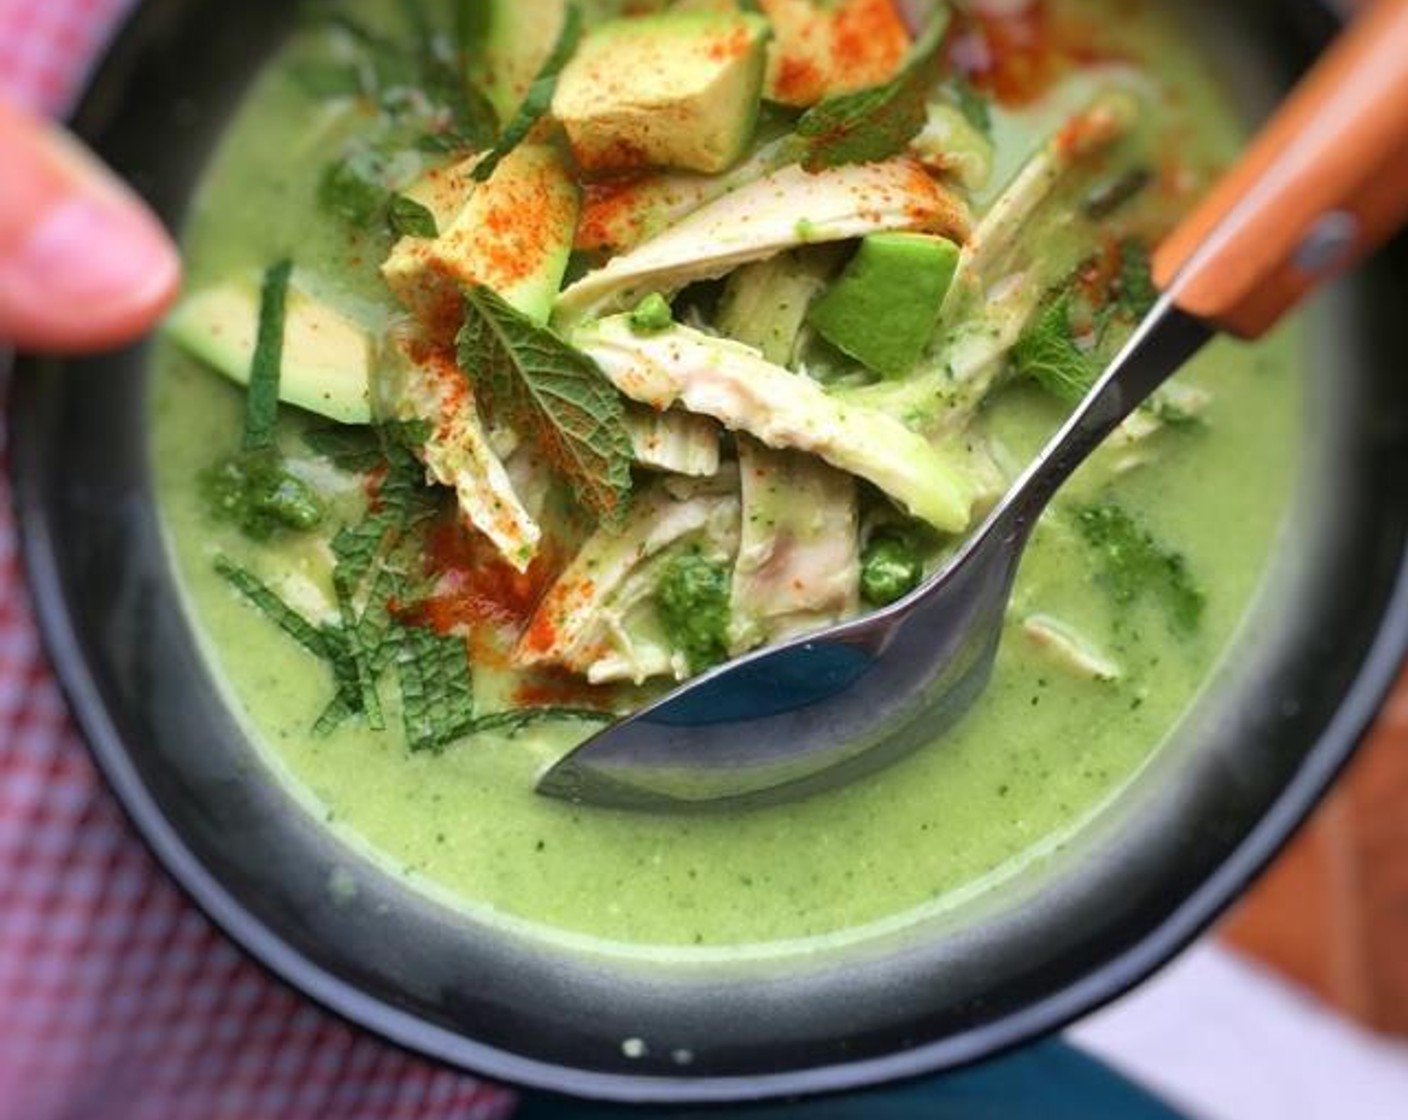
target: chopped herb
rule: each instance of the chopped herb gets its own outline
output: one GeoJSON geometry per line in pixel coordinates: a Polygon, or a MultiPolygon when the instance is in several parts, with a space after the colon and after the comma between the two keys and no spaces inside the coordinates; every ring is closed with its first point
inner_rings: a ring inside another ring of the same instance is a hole
{"type": "Polygon", "coordinates": [[[879,161],[898,155],[922,130],[927,120],[926,94],[930,65],[943,40],[951,16],[947,6],[938,6],[924,35],[916,43],[903,69],[891,82],[827,98],[808,111],[799,122],[794,137],[802,166],[812,173],[847,164],[879,161]]]}
{"type": "Polygon", "coordinates": [[[876,608],[889,606],[911,593],[922,583],[925,573],[924,552],[915,534],[890,527],[875,534],[864,548],[861,563],[861,595],[864,602],[876,608]]]}
{"type": "Polygon", "coordinates": [[[1138,167],[1121,173],[1096,185],[1086,197],[1082,205],[1083,214],[1088,218],[1097,222],[1108,218],[1145,189],[1153,181],[1153,173],[1146,167],[1138,167]]]}
{"type": "Polygon", "coordinates": [[[1012,358],[1014,370],[1020,376],[1030,378],[1058,399],[1073,404],[1082,401],[1098,380],[1099,370],[1095,362],[1073,340],[1070,323],[1071,296],[1067,291],[1051,301],[1014,347],[1012,358]]]}
{"type": "Polygon", "coordinates": [[[632,313],[631,320],[632,329],[641,334],[655,334],[668,329],[674,322],[671,306],[664,296],[658,293],[652,293],[641,301],[632,313]]]}
{"type": "Polygon", "coordinates": [[[677,555],[667,565],[656,592],[656,606],[661,622],[674,646],[685,655],[691,671],[698,673],[727,660],[731,577],[729,566],[710,560],[696,548],[677,555]]]}
{"type": "Polygon", "coordinates": [[[568,5],[563,26],[549,56],[535,77],[521,105],[492,150],[476,167],[473,177],[479,182],[487,181],[502,160],[527,138],[542,117],[550,110],[560,74],[577,50],[582,30],[581,10],[573,3],[568,5]]]}
{"type": "Polygon", "coordinates": [[[1158,301],[1160,294],[1153,280],[1149,250],[1142,242],[1129,238],[1119,245],[1120,267],[1114,286],[1113,296],[1119,309],[1133,320],[1142,320],[1152,309],[1158,301]]]}
{"type": "Polygon", "coordinates": [[[1106,588],[1118,605],[1126,607],[1145,597],[1157,599],[1166,610],[1175,630],[1188,634],[1198,629],[1205,607],[1205,594],[1195,584],[1183,556],[1164,547],[1125,510],[1113,503],[1083,507],[1075,513],[1080,534],[1098,558],[1097,582],[1106,588]]]}
{"type": "Polygon", "coordinates": [[[277,450],[271,449],[241,452],[215,463],[199,475],[199,486],[208,511],[218,520],[233,524],[252,540],[266,541],[281,531],[306,532],[320,526],[325,515],[324,503],[314,489],[287,469],[277,450]]]}
{"type": "Polygon", "coordinates": [[[465,322],[457,340],[460,366],[497,418],[530,437],[570,484],[580,504],[608,524],[618,524],[626,511],[631,489],[632,444],[626,424],[623,398],[594,361],[511,307],[491,289],[473,284],[465,291],[465,322]]]}
{"type": "Polygon", "coordinates": [[[397,194],[392,196],[388,209],[388,221],[393,233],[401,237],[435,238],[439,236],[439,229],[434,215],[428,208],[406,195],[397,194]]]}

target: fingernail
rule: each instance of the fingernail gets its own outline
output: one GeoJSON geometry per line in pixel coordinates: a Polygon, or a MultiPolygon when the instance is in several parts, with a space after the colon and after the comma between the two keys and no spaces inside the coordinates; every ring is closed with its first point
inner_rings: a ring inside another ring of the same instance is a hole
{"type": "Polygon", "coordinates": [[[116,193],[72,193],[47,209],[0,266],[0,286],[22,285],[28,301],[38,299],[75,310],[84,306],[97,313],[148,302],[171,286],[179,264],[156,223],[134,204],[116,193]]]}

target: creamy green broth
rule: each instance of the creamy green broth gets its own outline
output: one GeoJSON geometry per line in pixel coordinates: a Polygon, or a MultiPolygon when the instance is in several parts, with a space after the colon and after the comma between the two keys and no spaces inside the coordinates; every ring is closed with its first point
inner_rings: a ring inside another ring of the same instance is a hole
{"type": "MultiPolygon", "coordinates": [[[[1073,484],[1074,495],[1112,497],[1183,554],[1207,594],[1207,612],[1196,635],[1176,635],[1156,605],[1118,608],[1092,584],[1088,553],[1061,507],[1042,527],[1025,563],[992,686],[967,719],[942,741],[878,775],[826,795],[767,810],[684,817],[609,812],[542,799],[532,791],[538,773],[583,735],[575,725],[537,729],[514,738],[485,736],[438,755],[411,755],[397,735],[350,723],[327,739],[313,736],[310,725],[330,693],[325,670],[243,602],[212,570],[220,553],[256,569],[316,567],[316,543],[285,544],[276,557],[208,518],[192,479],[239,436],[244,395],[169,346],[159,348],[152,398],[154,464],[170,545],[207,654],[273,772],[348,840],[416,884],[466,908],[547,937],[657,956],[780,952],[863,935],[877,924],[898,924],[971,895],[1061,844],[1135,776],[1217,670],[1274,550],[1293,485],[1302,414],[1298,328],[1255,348],[1217,343],[1182,379],[1213,395],[1203,430],[1161,432],[1150,446],[1157,462],[1111,478],[1108,463],[1073,484]],[[1081,679],[1029,640],[1021,621],[1039,613],[1087,633],[1123,671],[1116,683],[1081,679]]],[[[375,270],[385,244],[352,241],[315,206],[317,175],[357,121],[313,107],[275,62],[261,78],[223,141],[185,237],[193,286],[264,266],[287,251],[323,284],[318,294],[371,322],[392,313],[375,270]]],[[[1237,142],[1233,116],[1184,37],[1152,12],[1128,2],[1070,2],[1058,7],[1089,13],[1164,86],[1163,135],[1206,166],[1228,157],[1237,142]]],[[[982,422],[1013,458],[1031,453],[1060,418],[1057,406],[1034,390],[1008,390],[982,422]]],[[[1002,117],[998,135],[1039,135],[1030,117],[1002,117]]],[[[481,673],[478,698],[492,708],[497,683],[481,673]]],[[[284,437],[293,445],[301,417],[289,414],[284,437]]],[[[392,4],[358,6],[389,22],[392,4]]]]}

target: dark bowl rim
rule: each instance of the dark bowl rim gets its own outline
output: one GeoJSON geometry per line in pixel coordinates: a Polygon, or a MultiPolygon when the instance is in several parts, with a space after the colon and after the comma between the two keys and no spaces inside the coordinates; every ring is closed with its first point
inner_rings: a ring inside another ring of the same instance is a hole
{"type": "MultiPolygon", "coordinates": [[[[38,474],[38,448],[20,418],[33,411],[40,395],[39,358],[16,356],[6,392],[5,352],[0,349],[0,392],[6,397],[11,496],[24,575],[44,647],[89,752],[145,845],[199,909],[262,968],[337,1016],[396,1045],[485,1079],[567,1095],[629,1103],[724,1103],[841,1092],[863,1086],[901,1081],[982,1061],[1052,1033],[1126,993],[1171,960],[1208,928],[1295,835],[1351,758],[1397,679],[1408,644],[1408,549],[1399,560],[1387,605],[1373,643],[1329,724],[1306,753],[1294,777],[1229,858],[1153,930],[1061,992],[964,1033],[885,1056],[785,1073],[707,1079],[596,1073],[528,1058],[436,1028],[332,975],[256,919],[199,860],[165,816],[145,785],[94,681],[56,557],[38,474]]],[[[73,116],[80,120],[132,34],[144,1],[133,5],[90,74],[73,116]]]]}

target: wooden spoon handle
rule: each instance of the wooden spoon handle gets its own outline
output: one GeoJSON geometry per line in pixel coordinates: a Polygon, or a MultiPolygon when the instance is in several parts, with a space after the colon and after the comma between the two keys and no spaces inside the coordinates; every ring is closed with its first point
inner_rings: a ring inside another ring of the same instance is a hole
{"type": "Polygon", "coordinates": [[[1295,91],[1237,165],[1160,248],[1154,259],[1155,280],[1181,309],[1228,332],[1250,338],[1260,336],[1307,293],[1384,243],[1408,220],[1408,0],[1380,0],[1357,19],[1295,91]]]}

